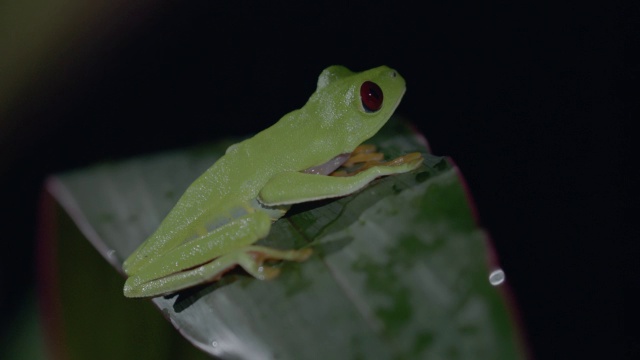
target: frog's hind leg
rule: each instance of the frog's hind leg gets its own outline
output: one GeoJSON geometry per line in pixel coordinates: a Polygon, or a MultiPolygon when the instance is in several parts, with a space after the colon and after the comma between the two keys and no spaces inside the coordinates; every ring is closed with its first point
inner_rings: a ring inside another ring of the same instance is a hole
{"type": "Polygon", "coordinates": [[[179,247],[145,268],[143,273],[134,275],[128,278],[124,287],[124,294],[128,297],[150,297],[168,294],[202,283],[217,281],[227,272],[238,265],[242,267],[250,274],[259,279],[270,279],[278,275],[279,270],[264,264],[265,260],[278,260],[305,261],[311,253],[311,249],[289,250],[279,250],[251,244],[268,234],[271,222],[270,218],[263,212],[258,211],[247,215],[222,227],[206,236],[179,247]]]}
{"type": "Polygon", "coordinates": [[[255,278],[262,280],[272,279],[279,274],[280,269],[263,264],[267,260],[285,260],[302,262],[312,254],[312,249],[288,250],[280,250],[259,246],[248,246],[217,258],[208,263],[186,271],[181,272],[162,278],[149,281],[134,288],[125,288],[125,296],[130,297],[150,297],[168,294],[199,284],[217,281],[228,271],[239,265],[255,278]]]}

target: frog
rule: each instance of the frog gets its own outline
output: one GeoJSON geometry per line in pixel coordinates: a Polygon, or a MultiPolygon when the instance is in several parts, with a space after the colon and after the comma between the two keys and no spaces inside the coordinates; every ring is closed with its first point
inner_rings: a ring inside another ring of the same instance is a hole
{"type": "Polygon", "coordinates": [[[306,260],[314,253],[310,246],[294,249],[278,249],[255,244],[268,235],[274,222],[283,217],[293,204],[347,196],[364,188],[376,178],[409,172],[419,167],[423,160],[421,153],[409,153],[387,162],[374,146],[363,144],[384,126],[395,111],[406,91],[405,79],[395,70],[384,65],[357,73],[342,65],[333,65],[323,70],[318,78],[316,88],[304,106],[288,113],[271,126],[249,138],[229,146],[224,154],[189,186],[154,232],[124,261],[122,268],[127,277],[122,291],[127,298],[145,298],[169,295],[198,285],[219,281],[225,273],[239,266],[256,279],[267,280],[277,277],[281,269],[273,262],[306,260]]]}

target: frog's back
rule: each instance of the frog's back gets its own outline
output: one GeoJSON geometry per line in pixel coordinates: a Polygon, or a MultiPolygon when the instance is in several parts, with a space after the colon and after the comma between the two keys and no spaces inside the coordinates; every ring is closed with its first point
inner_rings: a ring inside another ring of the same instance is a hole
{"type": "Polygon", "coordinates": [[[203,217],[215,218],[224,217],[233,212],[235,208],[242,207],[252,199],[256,197],[259,189],[255,190],[255,185],[265,181],[260,172],[241,166],[234,165],[243,160],[239,153],[228,153],[222,157],[193,182],[176,204],[171,213],[178,217],[177,221],[184,221],[185,218],[207,222],[216,219],[199,219],[203,217]]]}

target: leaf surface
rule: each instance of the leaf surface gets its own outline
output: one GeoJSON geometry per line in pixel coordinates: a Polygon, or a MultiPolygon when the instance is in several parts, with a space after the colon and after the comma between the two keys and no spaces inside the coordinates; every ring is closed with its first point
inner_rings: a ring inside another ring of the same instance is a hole
{"type": "MultiPolygon", "coordinates": [[[[519,332],[511,312],[505,285],[492,286],[488,275],[498,266],[491,262],[493,251],[486,232],[478,226],[459,171],[449,159],[428,154],[426,142],[395,117],[371,141],[390,158],[419,150],[425,157],[425,165],[410,173],[378,179],[358,193],[339,199],[314,202],[294,206],[286,216],[275,223],[269,236],[258,243],[283,249],[310,246],[315,252],[305,263],[281,263],[282,274],[272,281],[259,281],[240,271],[229,272],[221,281],[187,290],[173,296],[153,298],[152,302],[189,341],[209,354],[226,359],[304,359],[327,358],[361,359],[472,358],[511,359],[524,357],[519,332]]],[[[189,184],[216,160],[233,141],[223,141],[214,145],[176,151],[96,166],[52,177],[47,184],[50,191],[101,255],[119,271],[124,260],[157,226],[189,184]]],[[[105,303],[91,305],[97,311],[104,311],[105,303]]]]}

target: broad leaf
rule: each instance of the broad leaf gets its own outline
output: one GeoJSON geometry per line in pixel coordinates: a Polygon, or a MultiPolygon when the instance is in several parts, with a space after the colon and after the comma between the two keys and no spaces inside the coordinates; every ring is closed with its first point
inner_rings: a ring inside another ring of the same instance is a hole
{"type": "MultiPolygon", "coordinates": [[[[269,236],[259,243],[278,248],[296,248],[309,245],[315,252],[305,263],[281,263],[282,274],[273,281],[259,281],[238,270],[227,274],[221,281],[187,290],[173,296],[153,298],[153,303],[188,340],[206,352],[225,359],[404,358],[454,358],[511,359],[524,357],[517,328],[508,305],[504,285],[492,286],[488,275],[498,267],[490,261],[493,253],[486,233],[478,227],[458,169],[446,158],[430,155],[423,140],[395,118],[372,141],[390,158],[409,152],[424,152],[425,164],[412,173],[378,179],[362,191],[347,197],[294,206],[286,216],[275,223],[269,236]]],[[[81,231],[106,260],[119,271],[123,261],[156,227],[188,185],[220,156],[231,142],[100,165],[52,177],[47,188],[71,216],[81,231]]],[[[89,305],[96,313],[108,311],[108,304],[98,301],[89,305]]],[[[72,273],[60,275],[63,285],[72,273]]],[[[77,261],[72,258],[60,258],[58,262],[77,261]]],[[[126,300],[142,304],[145,300],[126,300]]],[[[91,291],[77,287],[78,292],[91,291]]]]}

